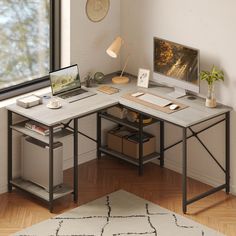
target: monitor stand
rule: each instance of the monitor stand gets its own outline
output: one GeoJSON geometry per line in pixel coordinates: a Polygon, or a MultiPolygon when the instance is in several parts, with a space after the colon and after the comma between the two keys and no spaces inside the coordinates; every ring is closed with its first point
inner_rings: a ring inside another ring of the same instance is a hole
{"type": "Polygon", "coordinates": [[[182,88],[175,87],[173,92],[168,93],[167,95],[172,98],[176,99],[181,97],[186,96],[186,90],[182,88]]]}

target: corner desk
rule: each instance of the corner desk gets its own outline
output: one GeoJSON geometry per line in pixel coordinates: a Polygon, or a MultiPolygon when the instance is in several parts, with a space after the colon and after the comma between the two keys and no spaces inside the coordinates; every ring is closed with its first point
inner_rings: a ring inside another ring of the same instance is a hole
{"type": "MultiPolygon", "coordinates": [[[[101,119],[100,112],[105,109],[119,104],[129,109],[156,119],[160,121],[160,165],[164,167],[164,155],[165,151],[177,145],[182,143],[182,205],[183,213],[187,213],[187,205],[192,203],[218,191],[225,189],[226,193],[230,193],[230,114],[231,108],[220,104],[214,109],[204,107],[205,99],[197,97],[195,100],[190,100],[186,97],[178,99],[178,102],[189,106],[185,109],[169,114],[156,110],[126,99],[121,96],[131,92],[141,91],[150,92],[164,97],[173,90],[167,87],[157,86],[152,86],[147,89],[140,88],[136,86],[136,79],[133,79],[127,84],[116,85],[111,83],[110,80],[106,80],[105,84],[118,88],[119,92],[112,95],[108,95],[98,91],[96,86],[88,89],[97,93],[96,95],[73,103],[67,103],[62,100],[62,108],[55,110],[48,109],[45,105],[46,101],[41,105],[36,106],[29,109],[25,109],[13,104],[6,107],[8,114],[8,189],[10,193],[13,187],[19,188],[37,196],[48,203],[51,212],[53,209],[53,204],[54,200],[72,192],[74,201],[77,202],[78,196],[78,135],[80,132],[78,129],[78,122],[80,118],[97,113],[97,141],[97,157],[101,156],[101,119]],[[39,193],[38,190],[32,190],[23,184],[14,181],[12,171],[13,151],[13,144],[12,140],[13,130],[43,141],[49,145],[49,192],[39,193]],[[205,149],[211,157],[225,174],[225,183],[191,199],[187,199],[187,147],[187,139],[195,137],[205,149]],[[53,126],[63,123],[65,127],[69,127],[68,123],[65,124],[68,120],[73,121],[73,128],[70,129],[73,136],[73,147],[74,163],[73,167],[74,173],[73,180],[74,180],[72,189],[65,187],[60,193],[53,193],[53,144],[58,138],[53,133],[53,126]],[[225,167],[222,166],[199,137],[200,133],[222,122],[225,122],[225,167]],[[49,136],[47,137],[28,131],[21,125],[14,123],[13,114],[16,114],[26,119],[36,121],[49,127],[49,136]],[[182,129],[182,140],[179,141],[167,147],[164,142],[164,126],[166,122],[177,126],[182,129]],[[199,131],[195,132],[193,126],[213,119],[219,117],[214,123],[199,131]],[[186,135],[189,128],[191,135],[186,135]]],[[[140,168],[140,173],[143,171],[140,168]]],[[[139,161],[142,161],[140,157],[139,161]]]]}

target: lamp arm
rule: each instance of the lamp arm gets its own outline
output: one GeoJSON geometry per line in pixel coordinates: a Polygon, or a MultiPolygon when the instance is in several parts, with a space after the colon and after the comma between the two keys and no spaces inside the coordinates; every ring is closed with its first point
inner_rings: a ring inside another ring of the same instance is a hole
{"type": "Polygon", "coordinates": [[[122,77],[128,63],[130,56],[130,55],[129,53],[126,59],[125,64],[122,70],[120,77],[122,77]]]}

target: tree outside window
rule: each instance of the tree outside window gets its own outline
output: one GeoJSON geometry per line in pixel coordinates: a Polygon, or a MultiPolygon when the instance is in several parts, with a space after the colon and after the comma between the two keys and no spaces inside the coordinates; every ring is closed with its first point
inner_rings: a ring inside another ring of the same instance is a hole
{"type": "Polygon", "coordinates": [[[49,0],[0,0],[0,90],[9,87],[42,77],[48,74],[50,66],[50,52],[49,48],[50,42],[50,4],[49,0]]]}

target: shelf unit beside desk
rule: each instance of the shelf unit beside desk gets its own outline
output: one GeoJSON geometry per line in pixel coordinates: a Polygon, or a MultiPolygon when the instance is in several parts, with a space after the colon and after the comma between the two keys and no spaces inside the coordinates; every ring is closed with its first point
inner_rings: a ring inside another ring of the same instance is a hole
{"type": "MultiPolygon", "coordinates": [[[[53,126],[48,128],[50,133],[49,136],[45,136],[38,133],[34,131],[30,130],[25,127],[25,123],[29,121],[28,119],[22,122],[13,123],[12,111],[8,111],[8,134],[11,135],[8,138],[8,142],[9,147],[8,152],[9,157],[8,162],[9,160],[8,167],[8,178],[9,182],[8,185],[8,189],[11,193],[13,186],[27,192],[43,200],[48,203],[51,211],[52,211],[52,202],[55,200],[65,196],[72,193],[75,193],[74,189],[68,185],[63,183],[60,187],[55,189],[50,184],[49,191],[47,191],[41,187],[29,181],[27,181],[19,177],[13,179],[12,168],[12,156],[11,150],[12,142],[12,131],[15,131],[27,136],[29,136],[46,144],[49,145],[49,151],[50,155],[49,160],[51,160],[53,153],[52,149],[53,143],[60,141],[63,137],[74,134],[71,130],[65,128],[58,132],[53,133],[53,126]]],[[[53,163],[54,162],[50,161],[49,174],[49,181],[53,183],[53,176],[52,178],[53,171],[50,170],[53,169],[53,163]]],[[[75,198],[76,201],[76,195],[75,198]]]]}
{"type": "MultiPolygon", "coordinates": [[[[126,119],[120,119],[111,115],[107,114],[106,111],[102,111],[97,113],[97,141],[98,139],[97,146],[97,154],[98,158],[100,158],[102,153],[124,160],[128,162],[137,166],[138,166],[139,170],[139,175],[143,175],[143,165],[147,163],[156,159],[159,159],[162,167],[164,165],[163,152],[163,147],[161,147],[162,143],[160,143],[160,153],[156,152],[146,156],[143,156],[143,137],[142,139],[143,133],[143,129],[148,126],[158,122],[160,121],[156,119],[152,119],[152,122],[145,124],[143,122],[143,115],[140,111],[139,114],[139,121],[138,123],[134,122],[131,122],[126,119]],[[135,159],[124,154],[115,151],[110,149],[106,146],[102,146],[100,136],[101,138],[101,127],[102,119],[105,119],[113,122],[122,126],[124,126],[132,129],[133,130],[138,131],[139,139],[139,158],[135,159]]],[[[163,129],[160,129],[160,136],[164,134],[162,134],[163,129]]],[[[160,124],[163,125],[162,121],[160,124]]]]}
{"type": "Polygon", "coordinates": [[[53,204],[55,200],[68,194],[73,193],[73,199],[75,203],[78,201],[78,134],[82,134],[78,129],[78,125],[79,119],[95,113],[100,110],[105,109],[118,103],[116,99],[108,99],[109,95],[105,95],[101,93],[95,96],[89,97],[80,101],[72,103],[68,103],[62,100],[62,108],[54,110],[46,108],[47,100],[43,100],[43,104],[27,109],[20,107],[14,103],[6,107],[8,116],[8,191],[11,192],[14,187],[21,189],[47,202],[51,213],[53,210],[53,204]],[[49,148],[49,192],[47,192],[41,188],[20,179],[13,179],[13,131],[16,131],[34,138],[48,144],[49,148]],[[65,135],[73,135],[73,178],[72,189],[65,185],[58,191],[54,192],[53,189],[53,144],[65,135]],[[44,136],[36,133],[25,128],[24,123],[13,123],[15,114],[27,120],[35,121],[49,128],[49,136],[44,136]],[[63,122],[67,128],[61,132],[53,133],[53,127],[63,122]],[[73,122],[73,127],[68,126],[70,122],[73,122]]]}

